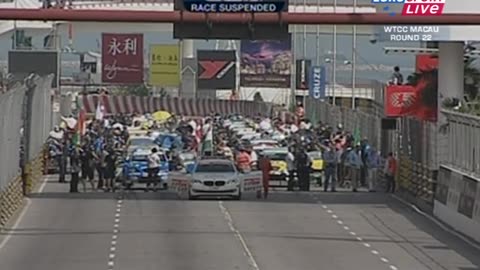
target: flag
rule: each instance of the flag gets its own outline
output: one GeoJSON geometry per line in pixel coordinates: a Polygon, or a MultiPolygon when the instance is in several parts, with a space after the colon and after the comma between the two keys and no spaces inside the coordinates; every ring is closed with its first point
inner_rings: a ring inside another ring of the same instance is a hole
{"type": "Polygon", "coordinates": [[[78,110],[76,129],[75,128],[75,133],[72,140],[73,145],[79,145],[82,137],[85,133],[86,112],[85,111],[80,100],[80,97],[77,97],[77,112],[78,110]]]}
{"type": "Polygon", "coordinates": [[[361,142],[361,138],[360,129],[358,128],[357,127],[354,131],[353,136],[354,140],[354,144],[355,146],[360,144],[361,142]]]}
{"type": "Polygon", "coordinates": [[[105,108],[103,104],[103,100],[102,97],[104,96],[100,96],[100,99],[99,97],[98,102],[95,115],[95,119],[98,120],[103,120],[104,116],[105,108]]]}

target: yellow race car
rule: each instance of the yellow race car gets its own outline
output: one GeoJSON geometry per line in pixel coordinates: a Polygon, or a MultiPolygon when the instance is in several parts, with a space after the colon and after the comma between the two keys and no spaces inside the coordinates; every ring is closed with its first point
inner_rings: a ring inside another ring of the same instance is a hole
{"type": "Polygon", "coordinates": [[[273,169],[270,173],[270,186],[275,187],[287,187],[288,173],[286,159],[288,152],[288,148],[271,148],[269,149],[265,149],[261,152],[269,158],[273,169]]]}
{"type": "Polygon", "coordinates": [[[311,169],[311,181],[317,183],[320,187],[322,184],[322,180],[323,172],[325,165],[325,164],[322,158],[322,152],[320,151],[311,151],[313,152],[308,152],[308,154],[312,162],[311,169]]]}

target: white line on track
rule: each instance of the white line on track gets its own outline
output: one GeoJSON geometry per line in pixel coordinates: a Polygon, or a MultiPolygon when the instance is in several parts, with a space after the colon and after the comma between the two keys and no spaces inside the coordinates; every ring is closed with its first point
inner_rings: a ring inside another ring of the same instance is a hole
{"type": "Polygon", "coordinates": [[[219,201],[219,206],[221,211],[224,216],[224,217],[228,224],[229,228],[234,234],[240,242],[249,261],[250,267],[254,270],[259,270],[258,264],[257,263],[246,243],[246,242],[241,234],[236,228],[233,222],[233,220],[228,210],[224,205],[222,201],[219,201]]]}
{"type": "Polygon", "coordinates": [[[109,252],[108,257],[107,269],[109,270],[113,270],[115,265],[116,250],[117,250],[116,246],[117,244],[118,238],[120,231],[119,229],[120,225],[120,220],[123,203],[122,197],[120,197],[117,201],[114,218],[113,231],[111,243],[109,252]]]}
{"type": "Polygon", "coordinates": [[[356,232],[352,231],[350,227],[346,226],[346,225],[333,210],[329,209],[327,205],[323,204],[320,202],[318,202],[322,207],[332,218],[333,219],[337,221],[338,225],[342,226],[344,230],[349,232],[350,235],[354,236],[356,240],[360,242],[364,247],[370,250],[371,254],[372,254],[378,257],[382,262],[387,264],[390,270],[400,270],[395,266],[391,264],[390,264],[389,260],[384,257],[381,256],[379,251],[375,250],[369,243],[365,242],[363,238],[356,236],[357,234],[356,232]]]}
{"type": "MultiPolygon", "coordinates": [[[[2,233],[5,236],[0,243],[0,250],[2,250],[7,244],[13,235],[13,233],[18,227],[23,219],[29,208],[31,204],[31,200],[29,198],[25,198],[25,204],[22,209],[16,220],[8,232],[2,233]]],[[[44,177],[39,188],[37,192],[42,194],[47,184],[50,177],[46,176],[48,177],[44,177]]]]}

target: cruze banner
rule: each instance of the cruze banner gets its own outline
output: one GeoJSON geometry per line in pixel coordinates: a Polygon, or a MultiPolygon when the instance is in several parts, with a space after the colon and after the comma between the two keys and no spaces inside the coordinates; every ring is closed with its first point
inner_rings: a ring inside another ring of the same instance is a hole
{"type": "Polygon", "coordinates": [[[102,82],[107,83],[116,83],[135,84],[143,82],[144,73],[143,34],[122,34],[102,33],[102,82]]]}
{"type": "Polygon", "coordinates": [[[326,70],[325,66],[316,66],[311,68],[310,83],[309,87],[310,89],[310,94],[309,92],[310,97],[314,98],[315,99],[320,99],[325,98],[326,93],[326,70]]]}

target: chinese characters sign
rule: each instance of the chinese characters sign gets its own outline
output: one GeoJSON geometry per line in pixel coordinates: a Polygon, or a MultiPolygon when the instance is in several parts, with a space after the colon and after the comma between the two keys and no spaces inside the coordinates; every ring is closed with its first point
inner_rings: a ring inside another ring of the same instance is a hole
{"type": "Polygon", "coordinates": [[[143,83],[143,34],[120,34],[102,33],[102,82],[107,83],[143,83]]]}
{"type": "Polygon", "coordinates": [[[178,45],[152,45],[150,48],[150,75],[149,81],[150,85],[159,86],[178,86],[180,83],[180,49],[178,45]]]}

